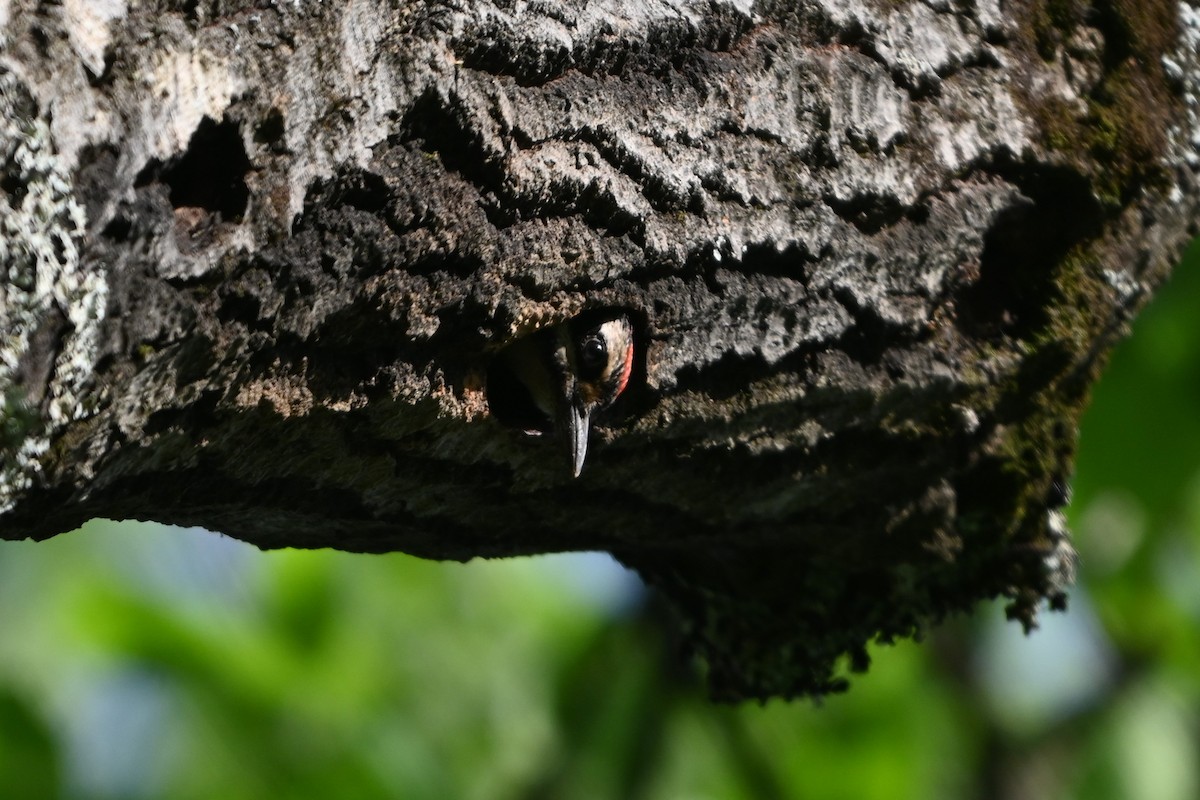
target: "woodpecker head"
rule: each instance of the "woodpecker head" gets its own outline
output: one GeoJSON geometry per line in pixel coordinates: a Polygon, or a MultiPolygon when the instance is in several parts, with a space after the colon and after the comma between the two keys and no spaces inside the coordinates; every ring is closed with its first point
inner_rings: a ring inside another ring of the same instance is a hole
{"type": "Polygon", "coordinates": [[[600,316],[587,315],[517,341],[501,353],[488,372],[488,402],[493,414],[502,422],[532,433],[553,433],[567,448],[573,475],[580,475],[586,455],[592,415],[612,404],[628,385],[634,363],[634,336],[631,321],[623,314],[613,313],[600,316]]]}

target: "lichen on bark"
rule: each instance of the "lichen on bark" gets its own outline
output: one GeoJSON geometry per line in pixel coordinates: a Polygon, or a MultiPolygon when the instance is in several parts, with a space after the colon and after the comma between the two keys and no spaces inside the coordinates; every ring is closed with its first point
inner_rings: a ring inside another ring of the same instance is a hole
{"type": "Polygon", "coordinates": [[[85,221],[64,164],[54,151],[51,134],[26,87],[0,64],[0,397],[0,513],[12,507],[17,496],[40,478],[42,455],[69,424],[85,415],[96,402],[88,393],[97,357],[97,341],[105,310],[106,288],[104,272],[87,270],[79,261],[85,221]]]}

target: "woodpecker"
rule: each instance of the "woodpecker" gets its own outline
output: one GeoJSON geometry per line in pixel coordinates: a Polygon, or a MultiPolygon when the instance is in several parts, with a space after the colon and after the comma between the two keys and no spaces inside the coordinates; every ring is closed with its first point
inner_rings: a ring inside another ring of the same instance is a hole
{"type": "Polygon", "coordinates": [[[501,352],[489,370],[487,394],[490,408],[498,420],[532,434],[553,432],[567,448],[573,475],[578,478],[584,464],[592,416],[611,405],[628,386],[634,363],[634,336],[631,321],[623,313],[601,316],[587,316],[542,331],[517,341],[501,352]]]}

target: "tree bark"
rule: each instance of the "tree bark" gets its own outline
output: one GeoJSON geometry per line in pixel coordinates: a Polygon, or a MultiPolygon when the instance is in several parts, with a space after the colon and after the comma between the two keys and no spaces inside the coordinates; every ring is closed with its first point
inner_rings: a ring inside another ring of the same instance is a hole
{"type": "Polygon", "coordinates": [[[1200,8],[1190,2],[1114,0],[818,0],[804,4],[737,0],[583,3],[224,0],[0,0],[0,397],[0,536],[49,537],[97,516],[202,526],[266,547],[324,547],[452,559],[586,549],[611,550],[671,600],[718,698],[790,696],[841,689],[846,671],[866,668],[866,643],[910,635],[983,598],[1004,595],[1027,626],[1044,598],[1060,606],[1075,563],[1062,518],[1079,416],[1108,349],[1195,233],[1200,193],[1200,8]],[[586,470],[573,480],[555,441],[503,427],[488,411],[488,364],[512,341],[596,308],[624,310],[636,322],[637,364],[630,387],[594,432],[586,470]]]}

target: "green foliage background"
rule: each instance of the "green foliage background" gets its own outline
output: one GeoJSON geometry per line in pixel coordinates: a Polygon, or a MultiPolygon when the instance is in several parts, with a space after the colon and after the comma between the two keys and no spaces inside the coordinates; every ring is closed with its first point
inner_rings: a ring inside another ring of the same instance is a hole
{"type": "Polygon", "coordinates": [[[461,565],[325,552],[263,552],[210,533],[99,521],[45,543],[0,542],[0,795],[7,798],[547,798],[1057,798],[1182,800],[1200,796],[1200,310],[1200,248],[1196,247],[1115,354],[1085,419],[1071,517],[1082,559],[1082,576],[1068,615],[1045,614],[1043,628],[1026,639],[995,604],[937,630],[924,643],[875,648],[872,668],[845,694],[823,702],[715,707],[707,704],[691,676],[675,662],[655,603],[604,557],[553,557],[461,565]]]}

